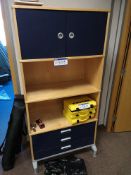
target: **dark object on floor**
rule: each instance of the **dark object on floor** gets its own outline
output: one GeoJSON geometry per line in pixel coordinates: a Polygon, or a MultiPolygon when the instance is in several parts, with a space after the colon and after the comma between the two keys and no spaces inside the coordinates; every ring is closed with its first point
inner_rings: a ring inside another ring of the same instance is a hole
{"type": "Polygon", "coordinates": [[[2,166],[4,171],[9,170],[13,168],[14,167],[15,159],[15,154],[19,153],[21,150],[22,135],[23,129],[24,120],[25,110],[25,105],[23,96],[19,95],[17,96],[15,96],[14,102],[11,114],[10,119],[8,126],[8,128],[5,140],[3,144],[4,148],[3,149],[2,166]]]}
{"type": "Polygon", "coordinates": [[[0,75],[0,85],[2,85],[8,82],[11,78],[12,77],[8,74],[2,74],[4,75],[0,75]]]}
{"type": "Polygon", "coordinates": [[[80,159],[73,156],[69,156],[64,158],[63,158],[50,161],[46,162],[45,163],[45,169],[46,167],[44,174],[45,175],[87,175],[87,172],[85,164],[83,159],[80,159]]]}
{"type": "Polygon", "coordinates": [[[77,159],[72,160],[68,162],[67,163],[67,170],[66,170],[68,175],[87,175],[86,167],[83,159],[75,158],[77,159]]]}

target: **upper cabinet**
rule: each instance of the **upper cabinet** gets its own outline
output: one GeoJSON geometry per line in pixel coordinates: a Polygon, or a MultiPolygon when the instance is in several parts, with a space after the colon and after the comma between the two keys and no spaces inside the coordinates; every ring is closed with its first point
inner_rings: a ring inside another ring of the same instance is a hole
{"type": "Polygon", "coordinates": [[[82,56],[101,55],[103,54],[104,44],[106,32],[106,27],[108,12],[98,12],[88,11],[90,12],[67,11],[31,9],[16,9],[16,17],[18,29],[20,46],[21,54],[22,59],[26,59],[49,58],[61,57],[74,56],[82,56]]]}
{"type": "Polygon", "coordinates": [[[102,12],[68,12],[67,15],[67,55],[72,56],[77,56],[102,55],[103,53],[105,37],[106,30],[107,14],[108,13],[102,12]]]}
{"type": "Polygon", "coordinates": [[[20,46],[22,59],[44,58],[65,56],[65,41],[64,37],[66,30],[66,22],[65,24],[66,19],[65,12],[61,11],[38,10],[26,9],[18,9],[16,10],[16,14],[18,29],[20,46]]]}

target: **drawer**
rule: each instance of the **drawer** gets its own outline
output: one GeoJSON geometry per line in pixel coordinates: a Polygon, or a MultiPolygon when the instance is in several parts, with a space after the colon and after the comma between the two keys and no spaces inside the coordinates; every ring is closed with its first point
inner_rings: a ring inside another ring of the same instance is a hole
{"type": "MultiPolygon", "coordinates": [[[[52,146],[52,147],[47,149],[46,151],[46,149],[40,150],[34,152],[34,158],[37,159],[41,159],[45,157],[50,157],[48,156],[56,155],[62,153],[66,153],[68,151],[73,151],[74,149],[81,148],[90,144],[87,143],[89,143],[87,138],[81,138],[83,139],[79,139],[75,141],[68,141],[64,144],[60,146],[54,147],[56,146],[52,146]]],[[[93,140],[92,143],[93,145],[93,140]]]]}
{"type": "Polygon", "coordinates": [[[55,147],[56,146],[62,145],[60,144],[69,140],[75,140],[79,138],[86,138],[90,141],[93,137],[94,135],[95,123],[97,122],[91,122],[93,123],[88,123],[75,126],[72,126],[72,127],[59,130],[49,132],[42,134],[40,134],[32,136],[33,148],[36,150],[47,149],[52,146],[52,143],[55,147]]]}
{"type": "Polygon", "coordinates": [[[71,140],[71,133],[72,129],[70,128],[65,128],[67,129],[58,130],[49,132],[42,134],[40,134],[32,136],[33,148],[37,150],[40,150],[44,148],[45,149],[49,149],[47,148],[52,147],[52,143],[55,146],[59,146],[60,144],[65,142],[69,140],[71,140]]]}
{"type": "Polygon", "coordinates": [[[52,147],[52,143],[54,146],[58,146],[62,143],[66,141],[71,139],[71,138],[72,126],[71,128],[67,128],[59,130],[47,132],[48,133],[40,134],[32,136],[33,148],[37,150],[40,150],[44,148],[45,149],[49,149],[47,148],[52,147]]]}
{"type": "Polygon", "coordinates": [[[92,138],[94,134],[95,126],[96,122],[90,122],[92,123],[80,124],[82,125],[73,126],[72,129],[71,136],[72,134],[72,139],[82,138],[87,137],[88,138],[92,138]]]}
{"type": "Polygon", "coordinates": [[[94,134],[96,121],[91,123],[83,124],[60,130],[48,132],[46,133],[33,136],[32,137],[33,148],[35,159],[39,159],[45,157],[53,155],[66,151],[80,147],[82,147],[88,145],[93,144],[94,140],[94,134]],[[72,146],[69,146],[70,145],[72,146]]]}
{"type": "Polygon", "coordinates": [[[60,134],[58,134],[58,131],[50,131],[52,132],[43,133],[45,134],[40,134],[32,136],[33,149],[36,150],[47,149],[52,146],[52,144],[56,146],[57,146],[58,143],[60,139],[60,134]]]}

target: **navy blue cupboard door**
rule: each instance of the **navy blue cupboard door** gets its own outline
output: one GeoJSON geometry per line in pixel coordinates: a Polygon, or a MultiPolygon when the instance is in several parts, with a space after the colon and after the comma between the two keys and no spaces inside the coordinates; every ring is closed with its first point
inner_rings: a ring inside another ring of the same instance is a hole
{"type": "Polygon", "coordinates": [[[46,58],[56,57],[60,57],[65,56],[65,38],[66,22],[65,17],[66,19],[66,15],[64,11],[46,10],[26,9],[16,9],[16,16],[18,27],[18,31],[20,43],[21,53],[22,59],[46,58]]]}
{"type": "Polygon", "coordinates": [[[78,56],[95,55],[99,55],[103,54],[104,45],[106,29],[107,17],[108,13],[106,12],[68,12],[67,19],[68,22],[67,27],[67,33],[68,37],[67,42],[67,55],[70,56],[78,56]]]}

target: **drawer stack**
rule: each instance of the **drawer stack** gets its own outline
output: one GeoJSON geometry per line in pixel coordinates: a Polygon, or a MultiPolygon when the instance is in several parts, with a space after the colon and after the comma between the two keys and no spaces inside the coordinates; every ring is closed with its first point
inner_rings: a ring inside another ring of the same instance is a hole
{"type": "Polygon", "coordinates": [[[89,123],[71,127],[49,132],[43,134],[35,135],[32,138],[33,146],[34,158],[37,159],[42,159],[44,156],[45,158],[47,157],[69,151],[79,148],[84,147],[90,145],[94,143],[94,139],[95,123],[97,122],[91,122],[93,123],[89,123]]]}

